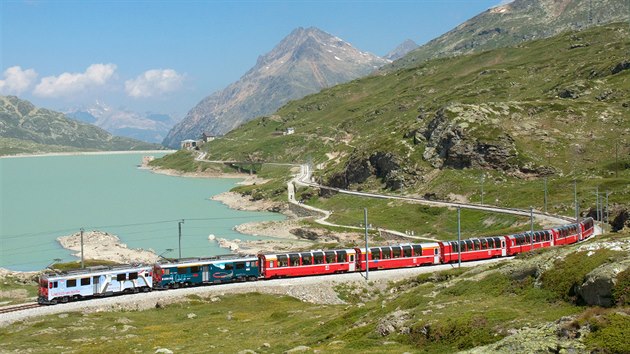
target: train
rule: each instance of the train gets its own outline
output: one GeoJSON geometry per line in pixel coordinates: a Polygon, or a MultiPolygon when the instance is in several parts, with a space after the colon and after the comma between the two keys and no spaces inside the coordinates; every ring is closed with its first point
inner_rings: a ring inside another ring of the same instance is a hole
{"type": "Polygon", "coordinates": [[[40,275],[37,303],[47,305],[100,297],[193,286],[319,275],[414,267],[482,260],[499,257],[507,257],[537,249],[572,244],[590,238],[594,233],[594,222],[592,218],[586,218],[579,222],[538,231],[491,237],[471,238],[459,241],[444,241],[380,246],[368,248],[353,248],[281,253],[264,253],[244,257],[228,256],[167,260],[148,265],[97,266],[79,270],[40,275]]]}

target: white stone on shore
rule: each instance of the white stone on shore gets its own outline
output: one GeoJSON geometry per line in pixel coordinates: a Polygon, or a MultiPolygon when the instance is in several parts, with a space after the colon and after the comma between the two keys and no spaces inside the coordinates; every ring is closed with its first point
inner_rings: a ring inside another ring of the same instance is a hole
{"type": "Polygon", "coordinates": [[[210,241],[214,241],[216,240],[216,236],[214,234],[210,234],[209,236],[208,234],[208,240],[210,241]]]}

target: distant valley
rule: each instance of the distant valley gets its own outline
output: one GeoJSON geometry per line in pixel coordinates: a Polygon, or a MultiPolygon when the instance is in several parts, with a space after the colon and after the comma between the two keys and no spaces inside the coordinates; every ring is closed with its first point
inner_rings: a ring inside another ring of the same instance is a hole
{"type": "Polygon", "coordinates": [[[162,146],[128,138],[115,136],[104,130],[92,125],[67,118],[63,113],[37,107],[28,101],[19,98],[15,96],[0,96],[0,155],[38,152],[36,153],[66,151],[124,150],[147,150],[162,149],[162,146]]]}
{"type": "Polygon", "coordinates": [[[85,106],[60,110],[71,118],[91,124],[95,125],[106,130],[114,135],[127,137],[152,143],[160,144],[170,130],[177,122],[173,117],[167,114],[153,113],[149,112],[141,113],[125,109],[117,109],[97,100],[95,103],[85,106]]]}

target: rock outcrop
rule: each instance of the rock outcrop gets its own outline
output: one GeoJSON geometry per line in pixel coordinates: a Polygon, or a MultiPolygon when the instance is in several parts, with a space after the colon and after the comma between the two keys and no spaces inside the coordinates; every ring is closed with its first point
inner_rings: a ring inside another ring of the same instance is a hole
{"type": "Polygon", "coordinates": [[[513,139],[509,134],[501,132],[492,116],[494,112],[490,109],[485,107],[465,105],[450,105],[437,111],[434,117],[424,129],[417,132],[424,138],[415,137],[414,141],[426,141],[426,147],[423,154],[423,158],[436,168],[450,167],[458,169],[467,168],[487,168],[511,171],[520,168],[516,163],[518,152],[513,139]]]}
{"type": "Polygon", "coordinates": [[[626,261],[619,263],[605,264],[595,269],[587,275],[584,282],[576,288],[576,292],[581,299],[589,306],[594,306],[611,307],[615,305],[615,300],[613,296],[613,290],[616,284],[617,275],[622,272],[630,266],[630,261],[626,261]]]}
{"type": "Polygon", "coordinates": [[[417,171],[409,171],[405,168],[401,167],[403,165],[400,157],[390,152],[377,151],[368,156],[353,156],[347,163],[344,170],[334,174],[328,179],[327,184],[332,187],[345,189],[354,184],[359,184],[364,182],[369,178],[374,176],[380,179],[385,185],[385,187],[391,190],[398,190],[406,184],[406,175],[413,175],[417,171]]]}

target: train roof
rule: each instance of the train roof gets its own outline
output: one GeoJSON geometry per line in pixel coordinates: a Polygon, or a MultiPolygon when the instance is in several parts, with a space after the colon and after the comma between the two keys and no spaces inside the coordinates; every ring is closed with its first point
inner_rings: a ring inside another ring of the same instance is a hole
{"type": "Polygon", "coordinates": [[[166,262],[159,262],[160,267],[173,267],[188,266],[201,265],[224,262],[235,261],[233,262],[244,261],[256,261],[258,258],[254,255],[241,256],[229,255],[222,255],[218,256],[201,258],[184,258],[177,260],[169,260],[166,262]]]}
{"type": "Polygon", "coordinates": [[[354,248],[349,248],[345,249],[322,249],[303,251],[279,252],[281,253],[271,253],[259,254],[259,256],[263,256],[267,259],[274,258],[278,256],[283,256],[291,254],[318,253],[335,252],[339,251],[343,251],[347,253],[354,253],[356,252],[354,248]]]}
{"type": "Polygon", "coordinates": [[[153,266],[147,265],[137,264],[139,265],[127,265],[105,266],[93,266],[75,270],[63,271],[54,271],[50,273],[45,273],[40,277],[44,279],[78,278],[86,276],[91,276],[107,274],[138,271],[151,270],[153,266]]]}

